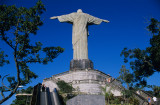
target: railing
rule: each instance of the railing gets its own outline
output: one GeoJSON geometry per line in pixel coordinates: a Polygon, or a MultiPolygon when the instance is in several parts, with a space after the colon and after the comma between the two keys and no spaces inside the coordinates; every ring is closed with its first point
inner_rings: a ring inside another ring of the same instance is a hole
{"type": "Polygon", "coordinates": [[[142,97],[144,97],[147,101],[147,97],[150,97],[151,101],[151,104],[154,104],[153,95],[143,90],[139,90],[142,97]]]}
{"type": "Polygon", "coordinates": [[[139,105],[148,105],[148,103],[146,99],[142,96],[134,92],[133,93],[134,97],[139,100],[139,105]]]}
{"type": "MultiPolygon", "coordinates": [[[[135,98],[139,100],[140,104],[139,102],[139,105],[148,105],[147,99],[146,96],[150,96],[152,98],[154,97],[150,94],[144,91],[141,91],[141,94],[137,94],[136,92],[132,92],[135,98]],[[144,97],[144,95],[145,95],[145,96],[144,97]]],[[[113,87],[118,90],[122,91],[126,89],[124,87],[120,85],[117,85],[113,82],[120,82],[116,80],[118,79],[112,79],[110,83],[107,84],[112,87],[113,87]]],[[[153,104],[153,101],[152,102],[153,104]]]]}

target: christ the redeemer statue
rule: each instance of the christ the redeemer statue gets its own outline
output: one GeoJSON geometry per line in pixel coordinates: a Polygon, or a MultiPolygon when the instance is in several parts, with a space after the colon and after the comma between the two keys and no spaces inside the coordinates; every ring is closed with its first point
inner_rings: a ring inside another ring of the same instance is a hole
{"type": "Polygon", "coordinates": [[[84,13],[83,13],[81,9],[78,9],[77,12],[72,13],[65,15],[51,17],[50,19],[57,19],[57,17],[60,22],[67,22],[73,24],[72,38],[73,52],[73,59],[75,60],[88,59],[88,37],[87,39],[88,35],[88,26],[91,25],[95,24],[97,25],[101,23],[102,22],[106,22],[106,23],[110,22],[108,20],[104,20],[96,17],[94,17],[88,14],[84,13]]]}

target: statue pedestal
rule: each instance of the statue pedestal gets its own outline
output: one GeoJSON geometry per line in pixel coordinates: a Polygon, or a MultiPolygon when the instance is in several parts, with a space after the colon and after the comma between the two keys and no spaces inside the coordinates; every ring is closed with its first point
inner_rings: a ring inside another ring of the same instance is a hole
{"type": "Polygon", "coordinates": [[[102,95],[78,95],[72,98],[67,101],[67,105],[105,105],[105,97],[102,95]]]}
{"type": "Polygon", "coordinates": [[[71,71],[78,70],[84,69],[82,70],[89,69],[94,69],[93,66],[93,62],[91,60],[87,59],[83,59],[77,60],[73,59],[72,61],[71,59],[70,65],[70,69],[71,71]]]}

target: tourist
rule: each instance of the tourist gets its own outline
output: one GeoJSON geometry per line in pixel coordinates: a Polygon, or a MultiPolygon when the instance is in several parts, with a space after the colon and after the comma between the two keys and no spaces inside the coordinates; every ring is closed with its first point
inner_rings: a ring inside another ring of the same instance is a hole
{"type": "Polygon", "coordinates": [[[151,105],[151,99],[148,95],[147,100],[149,104],[150,105],[151,105]]]}
{"type": "Polygon", "coordinates": [[[154,95],[153,100],[155,105],[157,105],[157,99],[154,95]]]}

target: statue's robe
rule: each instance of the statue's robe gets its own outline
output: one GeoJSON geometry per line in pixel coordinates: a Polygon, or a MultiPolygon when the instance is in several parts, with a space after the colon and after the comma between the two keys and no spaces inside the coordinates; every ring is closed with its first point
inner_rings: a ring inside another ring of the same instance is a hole
{"type": "Polygon", "coordinates": [[[88,34],[88,25],[92,25],[95,24],[97,25],[101,23],[102,21],[102,19],[97,18],[85,13],[70,13],[70,14],[58,16],[58,20],[61,22],[67,22],[73,24],[72,40],[73,50],[73,59],[77,60],[82,59],[88,59],[88,38],[87,40],[88,34]]]}

